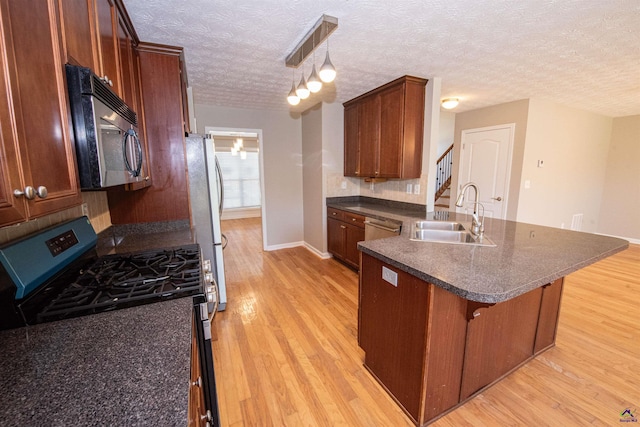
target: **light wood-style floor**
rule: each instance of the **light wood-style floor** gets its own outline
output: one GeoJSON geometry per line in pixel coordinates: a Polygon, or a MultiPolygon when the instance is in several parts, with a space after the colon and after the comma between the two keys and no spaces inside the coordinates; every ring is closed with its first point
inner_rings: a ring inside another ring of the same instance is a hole
{"type": "MultiPolygon", "coordinates": [[[[357,274],[333,260],[322,260],[303,247],[263,253],[260,218],[223,221],[223,230],[230,240],[225,252],[228,298],[227,310],[217,314],[214,320],[214,350],[222,426],[411,426],[411,422],[362,365],[364,354],[357,344],[357,274]]],[[[565,282],[556,347],[546,352],[471,401],[435,422],[432,426],[557,426],[620,425],[620,414],[625,408],[640,409],[640,245],[570,275],[565,282]]]]}

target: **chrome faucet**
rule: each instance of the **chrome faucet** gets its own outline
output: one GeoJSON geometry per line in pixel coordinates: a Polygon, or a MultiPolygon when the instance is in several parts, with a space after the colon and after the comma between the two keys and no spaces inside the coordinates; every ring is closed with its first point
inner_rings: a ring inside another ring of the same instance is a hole
{"type": "Polygon", "coordinates": [[[463,206],[464,196],[466,191],[469,187],[473,187],[475,191],[475,198],[472,219],[472,229],[471,231],[475,236],[482,237],[484,232],[484,228],[483,221],[480,221],[479,216],[479,195],[478,188],[476,184],[472,182],[467,182],[462,188],[455,204],[458,208],[463,206]]]}

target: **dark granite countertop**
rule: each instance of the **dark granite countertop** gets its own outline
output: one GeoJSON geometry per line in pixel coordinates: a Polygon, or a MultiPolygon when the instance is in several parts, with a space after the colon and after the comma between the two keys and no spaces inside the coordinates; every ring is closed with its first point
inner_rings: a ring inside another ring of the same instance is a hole
{"type": "Polygon", "coordinates": [[[118,225],[114,225],[98,234],[97,250],[99,256],[116,253],[124,253],[180,246],[195,243],[194,234],[187,219],[183,221],[175,221],[148,223],[118,225]]]}
{"type": "Polygon", "coordinates": [[[403,221],[401,236],[358,243],[360,250],[421,279],[441,287],[461,297],[478,302],[496,303],[510,299],[565,276],[595,262],[627,248],[629,243],[622,239],[537,225],[486,218],[485,223],[485,235],[496,243],[497,247],[487,247],[413,241],[409,239],[411,222],[420,219],[454,220],[464,223],[471,223],[471,216],[449,212],[426,212],[426,209],[406,209],[388,202],[378,206],[376,199],[354,200],[342,200],[336,198],[327,200],[327,206],[365,215],[403,221]]]}
{"type": "Polygon", "coordinates": [[[190,361],[192,298],[182,298],[157,303],[0,332],[0,384],[2,391],[0,402],[0,424],[10,426],[45,425],[49,426],[112,425],[132,425],[175,426],[187,424],[190,361]]]}

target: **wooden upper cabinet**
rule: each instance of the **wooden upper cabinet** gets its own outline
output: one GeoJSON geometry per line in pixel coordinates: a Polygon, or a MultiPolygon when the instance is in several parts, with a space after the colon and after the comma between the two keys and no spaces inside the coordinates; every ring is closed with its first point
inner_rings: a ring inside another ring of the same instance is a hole
{"type": "Polygon", "coordinates": [[[377,175],[377,159],[379,151],[380,135],[380,96],[374,96],[362,100],[359,106],[358,125],[359,131],[358,144],[359,160],[358,158],[359,172],[359,176],[364,177],[373,177],[377,175]]]}
{"type": "Polygon", "coordinates": [[[398,178],[405,179],[420,178],[421,171],[424,119],[425,88],[427,80],[409,76],[405,76],[344,103],[345,111],[345,176],[353,176],[367,178],[398,178]],[[353,113],[354,109],[358,111],[357,115],[353,113]]]}
{"type": "MultiPolygon", "coordinates": [[[[2,117],[3,183],[2,208],[25,210],[27,218],[40,216],[81,204],[81,200],[71,136],[71,124],[68,112],[67,92],[64,75],[62,45],[59,28],[59,16],[55,0],[44,2],[40,0],[0,0],[2,19],[2,33],[8,74],[1,77],[9,100],[0,100],[0,113],[2,117]],[[26,187],[40,188],[39,195],[14,195],[13,190],[24,191],[26,187]],[[16,167],[20,173],[21,179],[15,179],[16,167]],[[4,169],[5,163],[11,163],[15,165],[4,169]]],[[[20,221],[14,213],[0,216],[2,225],[20,221]]]]}
{"type": "Polygon", "coordinates": [[[97,40],[95,36],[96,27],[95,20],[94,0],[58,0],[58,5],[60,12],[61,30],[66,56],[66,63],[77,65],[90,68],[95,71],[98,63],[97,50],[97,40]]]}
{"type": "Polygon", "coordinates": [[[118,17],[116,5],[113,0],[95,0],[95,4],[97,19],[98,53],[99,65],[98,69],[94,70],[97,75],[105,79],[110,85],[112,90],[120,96],[122,96],[119,68],[119,50],[117,34],[118,17]]]}
{"type": "Polygon", "coordinates": [[[133,59],[133,47],[132,38],[122,17],[118,15],[117,37],[118,45],[120,72],[119,76],[121,83],[121,96],[125,103],[132,108],[136,105],[136,98],[134,86],[133,59]]]}
{"type": "Polygon", "coordinates": [[[345,107],[344,114],[345,119],[344,122],[344,176],[359,176],[358,153],[358,126],[359,104],[353,104],[348,107],[345,107]]]}

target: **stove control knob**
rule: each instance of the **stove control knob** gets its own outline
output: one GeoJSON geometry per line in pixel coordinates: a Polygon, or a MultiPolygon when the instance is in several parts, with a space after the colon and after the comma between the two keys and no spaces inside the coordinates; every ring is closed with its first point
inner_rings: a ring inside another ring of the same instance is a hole
{"type": "Polygon", "coordinates": [[[211,273],[206,273],[204,279],[205,282],[208,283],[213,283],[214,279],[213,274],[211,273]]]}
{"type": "Polygon", "coordinates": [[[209,260],[204,260],[202,263],[202,268],[204,273],[210,273],[211,271],[211,261],[209,260]]]}

